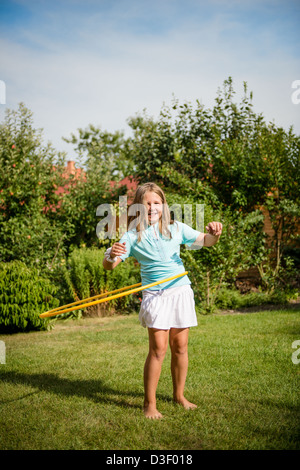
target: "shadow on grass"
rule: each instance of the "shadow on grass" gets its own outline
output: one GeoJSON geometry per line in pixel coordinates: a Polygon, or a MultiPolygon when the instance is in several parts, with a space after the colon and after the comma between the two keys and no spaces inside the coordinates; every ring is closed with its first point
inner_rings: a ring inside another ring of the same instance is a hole
{"type": "MultiPolygon", "coordinates": [[[[103,381],[99,379],[98,380],[92,379],[88,380],[76,379],[70,379],[59,377],[58,375],[49,373],[29,374],[14,372],[2,372],[0,376],[2,382],[18,385],[24,385],[36,388],[39,390],[24,395],[20,397],[7,400],[0,400],[0,406],[12,402],[20,400],[40,392],[47,392],[57,394],[58,396],[73,397],[80,397],[91,400],[96,403],[112,403],[118,406],[129,408],[137,408],[141,409],[142,403],[143,393],[129,390],[117,390],[105,385],[103,381]],[[132,399],[140,398],[141,402],[139,405],[132,403],[132,399]]],[[[157,397],[165,401],[173,401],[170,397],[158,394],[157,397]]]]}

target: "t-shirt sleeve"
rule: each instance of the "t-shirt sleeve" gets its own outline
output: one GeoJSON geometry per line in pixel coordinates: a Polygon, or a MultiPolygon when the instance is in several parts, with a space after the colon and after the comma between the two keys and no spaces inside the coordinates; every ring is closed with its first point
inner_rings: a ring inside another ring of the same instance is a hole
{"type": "Polygon", "coordinates": [[[180,226],[181,226],[182,236],[182,244],[186,244],[190,247],[196,240],[200,234],[202,232],[195,230],[187,224],[181,223],[180,226]]]}
{"type": "Polygon", "coordinates": [[[126,253],[120,256],[121,260],[124,261],[129,257],[132,256],[131,252],[132,244],[132,240],[129,233],[127,231],[122,237],[119,242],[120,243],[126,242],[126,253]]]}

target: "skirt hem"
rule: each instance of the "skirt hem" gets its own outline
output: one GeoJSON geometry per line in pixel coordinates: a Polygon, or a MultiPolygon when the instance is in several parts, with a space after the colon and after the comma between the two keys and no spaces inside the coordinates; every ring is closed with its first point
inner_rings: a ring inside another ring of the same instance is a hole
{"type": "Polygon", "coordinates": [[[197,318],[195,310],[194,293],[189,284],[174,288],[169,288],[159,291],[145,291],[143,294],[143,298],[139,315],[140,322],[143,327],[167,330],[171,328],[188,328],[197,326],[197,318]]]}

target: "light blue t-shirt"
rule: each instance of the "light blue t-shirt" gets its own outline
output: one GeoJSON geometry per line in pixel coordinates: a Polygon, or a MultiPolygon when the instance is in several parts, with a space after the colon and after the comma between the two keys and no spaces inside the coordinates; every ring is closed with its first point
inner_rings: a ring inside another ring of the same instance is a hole
{"type": "MultiPolygon", "coordinates": [[[[185,244],[191,246],[195,241],[200,233],[186,224],[179,222],[175,222],[168,226],[171,233],[171,238],[162,235],[159,231],[158,223],[151,225],[144,231],[140,242],[137,241],[137,233],[135,229],[125,233],[119,243],[125,242],[127,252],[119,257],[124,261],[127,257],[132,256],[140,263],[142,286],[177,275],[185,271],[183,263],[180,257],[180,245],[185,244]]],[[[158,290],[190,284],[191,283],[187,275],[152,287],[148,290],[158,290]]]]}

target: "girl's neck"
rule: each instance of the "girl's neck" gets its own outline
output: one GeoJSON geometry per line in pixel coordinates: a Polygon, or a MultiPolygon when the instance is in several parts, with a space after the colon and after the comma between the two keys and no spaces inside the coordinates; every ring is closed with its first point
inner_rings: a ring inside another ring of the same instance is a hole
{"type": "Polygon", "coordinates": [[[152,227],[150,226],[154,227],[158,225],[159,224],[159,220],[151,223],[148,222],[148,227],[152,227]]]}

